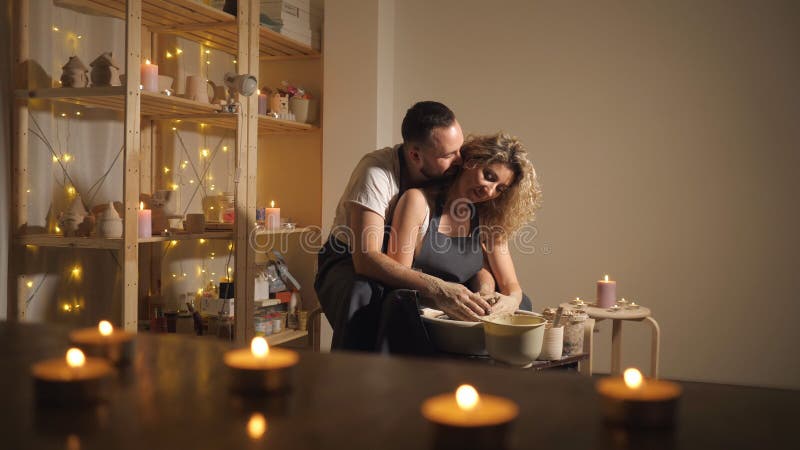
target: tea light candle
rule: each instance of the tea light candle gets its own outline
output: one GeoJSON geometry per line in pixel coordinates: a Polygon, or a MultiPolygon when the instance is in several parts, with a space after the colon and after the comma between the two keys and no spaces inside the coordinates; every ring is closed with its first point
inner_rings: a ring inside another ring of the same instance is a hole
{"type": "Polygon", "coordinates": [[[70,341],[89,355],[103,358],[118,366],[125,366],[130,364],[133,360],[134,348],[134,334],[121,330],[116,330],[110,322],[104,320],[99,322],[98,327],[94,328],[86,328],[75,330],[69,334],[70,341]]]}
{"type": "Polygon", "coordinates": [[[265,225],[266,229],[280,229],[280,208],[275,208],[275,202],[273,199],[269,208],[265,208],[265,225]]]}
{"type": "Polygon", "coordinates": [[[505,442],[509,424],[517,417],[519,410],[517,404],[506,398],[479,394],[473,386],[464,383],[457,389],[454,396],[451,392],[426,399],[421,406],[422,415],[434,425],[434,448],[440,449],[505,448],[505,442]]]}
{"type": "Polygon", "coordinates": [[[114,371],[110,364],[104,360],[97,358],[86,358],[83,352],[77,348],[70,348],[66,353],[66,357],[50,359],[34,364],[32,368],[32,372],[35,382],[35,394],[38,403],[65,406],[76,406],[94,403],[106,399],[108,395],[108,382],[114,371]]]}
{"type": "Polygon", "coordinates": [[[625,369],[623,377],[606,377],[597,382],[596,389],[601,397],[601,407],[604,419],[610,424],[634,428],[658,428],[669,427],[674,424],[676,406],[682,390],[678,384],[668,381],[652,379],[644,379],[640,371],[634,368],[625,369]]]}
{"type": "Polygon", "coordinates": [[[148,238],[152,237],[152,211],[149,209],[144,209],[144,205],[143,202],[140,202],[140,209],[138,212],[138,238],[148,238]]]}
{"type": "Polygon", "coordinates": [[[267,95],[262,93],[260,89],[256,92],[258,92],[258,114],[261,115],[265,115],[267,114],[268,106],[268,102],[267,95]]]}
{"type": "Polygon", "coordinates": [[[158,92],[158,65],[152,64],[149,59],[144,62],[141,66],[141,83],[143,90],[153,92],[158,92]]]}
{"type": "Polygon", "coordinates": [[[250,349],[238,349],[227,352],[224,356],[224,363],[231,371],[231,389],[237,393],[259,394],[289,390],[292,384],[293,372],[299,361],[298,353],[285,349],[270,349],[266,340],[262,337],[256,337],[252,339],[250,349]]]}
{"type": "Polygon", "coordinates": [[[608,275],[605,275],[603,280],[597,280],[597,307],[604,308],[608,308],[616,303],[616,281],[610,280],[608,275]]]}

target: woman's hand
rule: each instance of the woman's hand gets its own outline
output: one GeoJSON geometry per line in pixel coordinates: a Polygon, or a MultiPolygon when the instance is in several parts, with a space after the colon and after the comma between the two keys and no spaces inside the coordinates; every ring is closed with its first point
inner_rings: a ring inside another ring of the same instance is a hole
{"type": "Polygon", "coordinates": [[[522,299],[519,299],[514,296],[504,295],[500,293],[494,293],[496,300],[492,306],[490,315],[496,315],[506,313],[514,313],[518,309],[522,299]]]}

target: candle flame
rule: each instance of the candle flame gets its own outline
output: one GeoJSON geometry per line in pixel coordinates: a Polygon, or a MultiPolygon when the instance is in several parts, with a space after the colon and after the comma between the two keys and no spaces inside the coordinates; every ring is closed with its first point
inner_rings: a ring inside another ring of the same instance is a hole
{"type": "Polygon", "coordinates": [[[69,366],[73,368],[82,367],[85,363],[85,355],[80,349],[76,348],[70,348],[66,354],[66,361],[69,366]]]}
{"type": "Polygon", "coordinates": [[[146,59],[145,63],[148,65],[152,64],[150,63],[152,62],[148,59],[146,59]]]}
{"type": "Polygon", "coordinates": [[[638,369],[634,368],[629,368],[625,370],[623,375],[626,386],[631,389],[636,389],[640,388],[643,383],[643,378],[641,373],[638,369]]]}
{"type": "Polygon", "coordinates": [[[251,344],[251,352],[255,357],[260,358],[265,358],[269,353],[269,346],[265,338],[259,336],[252,339],[251,344]]]}
{"type": "Polygon", "coordinates": [[[606,273],[606,275],[604,275],[604,281],[608,282],[609,281],[609,277],[606,273]]]}
{"type": "Polygon", "coordinates": [[[260,412],[254,412],[251,416],[248,422],[247,427],[247,432],[249,437],[253,440],[257,440],[263,437],[267,429],[267,423],[265,418],[260,412]]]}
{"type": "Polygon", "coordinates": [[[113,325],[108,321],[104,320],[99,322],[98,327],[99,332],[103,336],[110,336],[113,332],[113,325]]]}
{"type": "Polygon", "coordinates": [[[271,202],[271,206],[269,207],[274,208],[275,206],[275,202],[273,199],[271,202]]]}
{"type": "Polygon", "coordinates": [[[476,389],[472,386],[467,384],[462,384],[456,391],[456,401],[460,409],[466,411],[472,410],[477,404],[479,400],[479,395],[476,389]]]}
{"type": "Polygon", "coordinates": [[[144,206],[143,202],[140,201],[140,210],[144,210],[144,206]]]}

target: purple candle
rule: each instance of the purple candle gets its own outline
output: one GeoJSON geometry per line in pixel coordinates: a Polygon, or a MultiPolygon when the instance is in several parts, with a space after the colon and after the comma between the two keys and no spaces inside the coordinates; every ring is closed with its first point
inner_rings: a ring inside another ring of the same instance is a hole
{"type": "Polygon", "coordinates": [[[597,307],[606,308],[613,306],[616,302],[616,281],[610,280],[609,279],[608,275],[605,275],[603,280],[598,280],[597,285],[597,307]]]}

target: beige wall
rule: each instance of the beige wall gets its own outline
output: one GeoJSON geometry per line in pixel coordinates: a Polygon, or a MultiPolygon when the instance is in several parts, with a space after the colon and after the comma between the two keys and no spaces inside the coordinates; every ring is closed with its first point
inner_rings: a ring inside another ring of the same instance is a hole
{"type": "MultiPolygon", "coordinates": [[[[651,307],[663,328],[662,375],[670,378],[800,388],[800,364],[793,345],[800,337],[795,321],[799,311],[793,274],[800,243],[795,231],[800,214],[796,197],[800,183],[792,172],[800,167],[800,87],[800,9],[796,2],[570,2],[405,0],[394,5],[394,139],[399,140],[399,123],[408,105],[420,99],[439,99],[454,108],[466,131],[480,133],[504,129],[526,142],[543,182],[545,202],[538,219],[533,251],[514,255],[519,276],[538,309],[576,296],[593,297],[594,281],[606,272],[619,281],[619,294],[651,307]]],[[[372,93],[374,23],[334,1],[326,7],[326,98],[351,99],[356,103],[337,117],[326,111],[323,171],[323,224],[329,224],[335,203],[356,159],[370,146],[374,120],[349,90],[357,85],[372,93]]],[[[647,334],[639,323],[625,326],[624,364],[647,367],[647,334]]],[[[608,371],[610,327],[602,323],[595,362],[597,371],[608,371]]]]}

